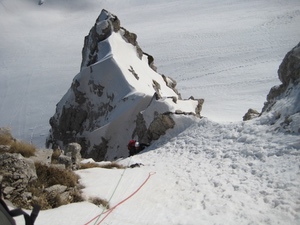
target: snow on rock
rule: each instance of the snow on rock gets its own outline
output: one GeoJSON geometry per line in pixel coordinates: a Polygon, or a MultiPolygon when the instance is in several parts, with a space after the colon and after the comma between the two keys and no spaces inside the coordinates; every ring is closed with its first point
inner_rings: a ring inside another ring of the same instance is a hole
{"type": "MultiPolygon", "coordinates": [[[[286,132],[299,134],[300,132],[300,67],[300,43],[286,54],[278,70],[278,74],[279,80],[283,83],[278,86],[272,87],[267,97],[267,102],[265,102],[264,106],[260,115],[259,122],[265,124],[271,124],[273,128],[277,130],[281,130],[286,132]]],[[[249,110],[243,119],[245,120],[247,114],[249,114],[249,110]]],[[[252,113],[253,117],[257,117],[252,113]]],[[[251,115],[248,116],[251,118],[251,115]]]]}
{"type": "Polygon", "coordinates": [[[142,51],[137,42],[136,34],[131,33],[121,26],[118,17],[103,9],[85,40],[82,55],[81,72],[75,76],[70,88],[57,105],[55,114],[50,120],[51,130],[46,144],[63,148],[70,142],[81,143],[83,156],[92,158],[98,161],[105,159],[109,160],[128,155],[127,144],[130,139],[134,138],[146,143],[156,140],[176,123],[175,114],[182,115],[191,115],[199,117],[204,99],[191,98],[187,100],[182,100],[180,95],[175,88],[177,82],[172,79],[157,73],[153,57],[142,51]]]}

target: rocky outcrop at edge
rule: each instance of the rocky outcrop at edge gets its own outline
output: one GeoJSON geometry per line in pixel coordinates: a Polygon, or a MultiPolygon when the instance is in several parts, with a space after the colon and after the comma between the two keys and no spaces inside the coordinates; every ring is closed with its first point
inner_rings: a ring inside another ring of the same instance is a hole
{"type": "Polygon", "coordinates": [[[278,76],[279,80],[283,83],[281,85],[272,87],[268,95],[267,96],[267,103],[266,101],[262,110],[262,113],[270,111],[272,107],[280,97],[286,97],[289,95],[283,96],[281,95],[285,93],[289,94],[287,93],[288,89],[297,88],[299,87],[300,69],[300,42],[299,44],[286,54],[286,55],[278,70],[278,76]]]}
{"type": "Polygon", "coordinates": [[[3,188],[3,193],[6,199],[12,200],[16,200],[25,203],[31,201],[32,194],[26,190],[29,183],[37,179],[37,175],[34,163],[32,160],[25,158],[19,154],[3,153],[5,154],[0,154],[0,182],[3,188]]]}
{"type": "Polygon", "coordinates": [[[277,130],[279,130],[290,133],[300,133],[300,66],[300,43],[287,53],[279,67],[278,74],[279,80],[283,83],[278,86],[273,86],[267,96],[267,100],[264,104],[262,111],[259,116],[261,123],[265,124],[269,124],[277,130]]]}

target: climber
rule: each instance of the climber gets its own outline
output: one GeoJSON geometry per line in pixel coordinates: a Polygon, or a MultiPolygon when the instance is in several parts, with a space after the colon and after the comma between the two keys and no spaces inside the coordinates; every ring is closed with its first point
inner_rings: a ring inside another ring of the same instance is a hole
{"type": "Polygon", "coordinates": [[[135,155],[136,154],[140,152],[145,149],[145,147],[149,146],[149,144],[141,143],[137,142],[139,141],[134,140],[130,140],[127,146],[129,151],[129,156],[135,155]]]}

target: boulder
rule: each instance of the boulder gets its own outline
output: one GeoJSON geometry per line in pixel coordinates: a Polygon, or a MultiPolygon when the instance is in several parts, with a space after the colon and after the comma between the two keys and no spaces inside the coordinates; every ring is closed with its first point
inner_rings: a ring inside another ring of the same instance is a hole
{"type": "Polygon", "coordinates": [[[243,116],[243,121],[251,120],[252,119],[257,118],[260,114],[258,111],[250,108],[247,113],[243,116]]]}
{"type": "Polygon", "coordinates": [[[65,153],[67,156],[71,157],[72,165],[72,169],[74,170],[79,168],[80,167],[80,163],[82,159],[80,151],[81,151],[81,147],[80,144],[76,143],[69,143],[66,148],[65,153]]]}
{"type": "Polygon", "coordinates": [[[72,167],[72,160],[70,156],[64,155],[62,150],[58,147],[59,148],[54,149],[51,157],[51,164],[56,164],[63,165],[63,168],[66,169],[71,169],[72,167]]]}
{"type": "Polygon", "coordinates": [[[52,186],[51,186],[47,188],[45,188],[45,190],[47,193],[51,193],[53,192],[57,194],[60,194],[66,191],[67,190],[67,186],[57,184],[52,186]]]}

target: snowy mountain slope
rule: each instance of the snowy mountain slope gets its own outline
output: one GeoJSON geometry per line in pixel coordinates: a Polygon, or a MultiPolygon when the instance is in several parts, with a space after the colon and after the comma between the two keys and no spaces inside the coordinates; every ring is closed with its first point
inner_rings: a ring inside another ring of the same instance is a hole
{"type": "MultiPolygon", "coordinates": [[[[193,5],[194,9],[189,11],[189,16],[186,20],[179,16],[170,22],[167,15],[161,24],[167,24],[164,28],[158,27],[169,33],[173,34],[171,40],[176,43],[185,43],[176,45],[168,45],[170,37],[149,38],[145,37],[155,49],[159,52],[160,46],[155,45],[158,40],[169,46],[169,50],[157,66],[160,70],[170,66],[171,73],[178,82],[178,86],[183,96],[188,93],[202,95],[206,101],[203,111],[204,115],[217,121],[228,121],[239,120],[238,112],[230,109],[245,107],[245,103],[254,106],[257,100],[261,102],[265,100],[266,92],[262,90],[267,86],[273,86],[279,82],[275,79],[277,68],[285,54],[279,53],[281,46],[291,42],[281,40],[289,35],[294,36],[296,42],[287,49],[292,48],[298,41],[299,34],[294,33],[299,23],[299,4],[295,1],[288,3],[295,4],[291,11],[284,9],[283,2],[279,1],[270,4],[260,1],[242,1],[236,2],[227,1],[217,5],[213,1],[202,6],[200,11],[198,7],[202,2],[193,5]],[[197,26],[186,26],[192,21],[204,21],[197,26]],[[179,26],[182,33],[178,35],[173,28],[179,26]],[[246,13],[241,13],[241,8],[247,8],[246,13]],[[230,17],[225,13],[230,11],[230,17]],[[280,5],[280,10],[275,9],[280,5]],[[178,72],[177,62],[180,68],[178,72]],[[184,19],[186,23],[181,24],[184,19]]],[[[178,14],[191,6],[182,2],[180,10],[169,8],[164,15],[178,14]]],[[[142,29],[147,31],[147,25],[142,29]]],[[[252,108],[262,107],[258,105],[252,108]]]]}
{"type": "MultiPolygon", "coordinates": [[[[127,165],[140,163],[144,165],[132,169],[120,170],[95,169],[81,170],[77,172],[81,177],[81,183],[85,186],[83,193],[85,197],[100,197],[110,201],[111,208],[137,191],[137,193],[113,210],[101,224],[159,224],[185,224],[189,225],[204,224],[288,224],[295,225],[300,223],[299,208],[300,169],[299,164],[300,156],[299,152],[300,146],[299,136],[270,132],[270,126],[256,124],[257,120],[236,123],[222,124],[216,123],[207,119],[193,120],[182,120],[182,125],[178,125],[141,154],[123,160],[118,162],[127,165]]],[[[37,219],[36,224],[86,224],[92,219],[103,212],[102,207],[98,208],[91,204],[84,202],[61,207],[53,210],[42,211],[37,219]]],[[[94,220],[88,224],[98,224],[107,214],[103,214],[98,221],[94,220]]],[[[22,224],[22,218],[18,218],[18,224],[22,224]]]]}
{"type": "Polygon", "coordinates": [[[105,8],[119,16],[128,29],[136,32],[144,50],[153,54],[159,72],[172,77],[178,82],[178,88],[184,99],[192,95],[203,97],[206,101],[202,114],[216,121],[240,121],[248,108],[260,109],[270,88],[278,83],[276,75],[277,68],[285,54],[299,41],[300,32],[298,28],[299,22],[299,0],[277,1],[238,1],[234,0],[218,1],[191,1],[187,4],[181,1],[144,1],[128,0],[120,2],[111,0],[105,1],[61,1],[55,0],[47,1],[39,7],[36,1],[2,0],[0,6],[0,79],[0,126],[10,126],[15,137],[43,146],[49,129],[48,120],[54,114],[55,105],[69,87],[71,79],[79,70],[81,55],[82,41],[101,9],[105,8]]]}
{"type": "MultiPolygon", "coordinates": [[[[185,120],[180,123],[163,138],[156,142],[143,153],[120,162],[125,165],[136,163],[144,163],[140,168],[127,169],[122,177],[123,170],[92,169],[78,172],[82,177],[81,181],[85,186],[84,193],[86,197],[95,196],[109,199],[121,177],[120,184],[110,202],[112,207],[133,193],[146,180],[150,173],[155,172],[137,193],[113,211],[101,224],[163,224],[290,224],[295,225],[300,223],[299,210],[300,189],[299,152],[300,147],[299,136],[273,131],[259,119],[247,122],[217,123],[210,120],[233,121],[239,120],[248,108],[261,108],[270,88],[279,82],[275,73],[284,56],[299,40],[299,1],[190,1],[190,5],[182,1],[154,1],[128,0],[120,2],[109,0],[95,4],[118,14],[127,28],[136,32],[144,50],[152,53],[160,72],[173,76],[178,81],[181,93],[194,91],[196,96],[205,96],[206,102],[205,107],[207,119],[196,121],[185,120]]],[[[36,11],[35,6],[27,6],[12,13],[13,8],[4,9],[1,5],[15,3],[21,7],[20,0],[1,1],[0,26],[3,31],[0,35],[0,97],[0,126],[10,125],[17,137],[42,145],[48,130],[48,120],[53,113],[56,102],[62,97],[79,68],[82,38],[87,32],[86,25],[92,23],[99,12],[98,8],[73,12],[61,8],[49,9],[45,3],[41,11],[36,11]]],[[[102,212],[102,208],[86,202],[82,202],[40,212],[35,224],[84,224],[102,212]]],[[[17,218],[17,225],[24,224],[23,218],[17,218]]],[[[64,4],[69,1],[60,1],[64,4]]]]}

